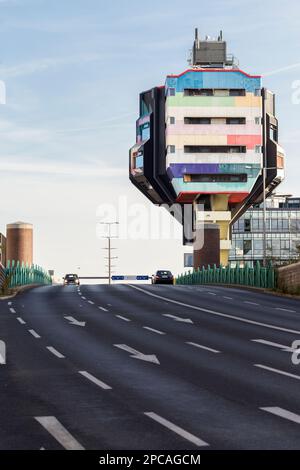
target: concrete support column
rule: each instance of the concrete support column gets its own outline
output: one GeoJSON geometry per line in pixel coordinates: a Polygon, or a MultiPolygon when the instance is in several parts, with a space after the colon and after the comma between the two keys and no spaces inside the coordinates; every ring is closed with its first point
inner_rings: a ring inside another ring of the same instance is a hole
{"type": "Polygon", "coordinates": [[[220,263],[220,229],[218,224],[204,223],[204,240],[203,247],[199,249],[194,248],[194,269],[202,268],[203,266],[207,267],[208,265],[213,266],[215,263],[218,267],[220,263]]]}

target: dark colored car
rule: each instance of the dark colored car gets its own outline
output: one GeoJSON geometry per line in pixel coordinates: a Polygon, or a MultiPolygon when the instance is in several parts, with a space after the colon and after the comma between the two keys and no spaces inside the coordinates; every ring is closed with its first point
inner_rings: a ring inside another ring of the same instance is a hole
{"type": "Polygon", "coordinates": [[[155,275],[152,276],[152,284],[173,284],[174,280],[174,278],[171,272],[166,270],[158,270],[155,275]]]}
{"type": "Polygon", "coordinates": [[[64,278],[63,277],[64,283],[64,285],[80,285],[80,282],[77,274],[66,274],[64,278]]]}

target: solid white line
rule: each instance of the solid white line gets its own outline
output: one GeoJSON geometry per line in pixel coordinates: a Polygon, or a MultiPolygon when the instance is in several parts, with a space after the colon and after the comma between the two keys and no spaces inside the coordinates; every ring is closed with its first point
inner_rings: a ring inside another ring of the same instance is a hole
{"type": "Polygon", "coordinates": [[[55,347],[48,346],[47,349],[53,354],[57,357],[61,359],[62,359],[66,357],[63,355],[54,348],[55,347]]]}
{"type": "Polygon", "coordinates": [[[82,446],[66,429],[53,415],[48,417],[34,417],[66,450],[86,450],[82,446]]]}
{"type": "Polygon", "coordinates": [[[37,339],[41,338],[41,336],[33,330],[32,329],[27,331],[29,331],[29,332],[33,337],[37,339]]]}
{"type": "Polygon", "coordinates": [[[262,410],[271,413],[275,415],[283,418],[296,423],[299,424],[300,424],[300,415],[298,415],[294,413],[279,407],[267,407],[265,408],[259,408],[262,410]]]}
{"type": "Polygon", "coordinates": [[[89,300],[88,303],[92,305],[94,305],[94,302],[89,300]]]}
{"type": "Polygon", "coordinates": [[[246,301],[244,301],[244,303],[250,305],[259,306],[259,304],[254,302],[246,301]]]}
{"type": "Polygon", "coordinates": [[[158,423],[172,431],[178,435],[199,447],[206,446],[210,445],[209,444],[192,434],[188,432],[169,421],[160,416],[153,412],[145,412],[144,414],[158,423]]]}
{"type": "Polygon", "coordinates": [[[293,378],[299,380],[300,380],[300,376],[296,375],[283,371],[266,366],[258,364],[254,364],[254,366],[259,368],[264,369],[268,371],[277,373],[278,374],[293,378]]]}
{"type": "Polygon", "coordinates": [[[9,309],[11,313],[16,314],[16,312],[14,308],[11,308],[9,309]]]}
{"type": "Polygon", "coordinates": [[[239,317],[232,315],[219,312],[188,304],[168,298],[164,297],[148,292],[144,290],[139,287],[133,285],[129,285],[129,287],[140,291],[147,295],[163,300],[166,300],[177,305],[183,306],[192,309],[205,312],[205,313],[209,313],[213,315],[231,319],[234,320],[249,324],[260,326],[267,328],[286,332],[295,334],[300,335],[300,330],[295,330],[284,328],[269,324],[267,324],[251,320],[239,317]]]}
{"type": "Polygon", "coordinates": [[[282,308],[276,308],[276,310],[286,312],[292,313],[296,313],[296,311],[294,310],[282,308]]]}
{"type": "Polygon", "coordinates": [[[108,310],[106,308],[102,307],[98,307],[99,309],[103,311],[108,312],[108,310]]]}
{"type": "Polygon", "coordinates": [[[143,326],[143,329],[145,329],[151,332],[161,335],[166,335],[166,333],[152,328],[151,327],[143,326]]]}
{"type": "Polygon", "coordinates": [[[131,319],[129,319],[126,317],[120,315],[116,315],[116,317],[122,320],[127,322],[131,322],[131,319]]]}
{"type": "Polygon", "coordinates": [[[203,349],[214,353],[220,353],[220,351],[204,346],[196,343],[190,342],[185,343],[192,346],[193,346],[197,348],[203,349]]]}
{"type": "Polygon", "coordinates": [[[110,390],[113,388],[111,387],[105,383],[101,381],[92,375],[85,371],[79,371],[79,375],[80,374],[95,384],[101,388],[105,390],[110,390]]]}
{"type": "Polygon", "coordinates": [[[20,317],[19,317],[16,319],[20,322],[19,323],[23,325],[27,323],[20,317]]]}
{"type": "Polygon", "coordinates": [[[294,349],[288,346],[283,345],[278,343],[272,342],[266,340],[260,339],[253,339],[252,342],[259,343],[264,345],[271,346],[275,347],[287,352],[293,352],[294,350],[294,349]]]}

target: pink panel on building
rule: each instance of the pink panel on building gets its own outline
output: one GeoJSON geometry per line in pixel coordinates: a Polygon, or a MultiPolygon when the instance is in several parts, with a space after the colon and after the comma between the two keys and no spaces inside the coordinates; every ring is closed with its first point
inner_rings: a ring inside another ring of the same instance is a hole
{"type": "Polygon", "coordinates": [[[248,150],[253,150],[256,145],[262,145],[262,136],[260,135],[228,135],[227,138],[227,144],[229,145],[246,146],[248,150]]]}

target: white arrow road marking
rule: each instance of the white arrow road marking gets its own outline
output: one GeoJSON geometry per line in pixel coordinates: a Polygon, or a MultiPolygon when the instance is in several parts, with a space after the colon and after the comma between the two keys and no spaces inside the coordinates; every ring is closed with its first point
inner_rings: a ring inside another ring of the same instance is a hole
{"type": "Polygon", "coordinates": [[[0,365],[6,365],[6,343],[4,341],[0,340],[0,365]]]}
{"type": "Polygon", "coordinates": [[[154,329],[150,327],[144,326],[143,325],[143,329],[145,329],[151,332],[161,335],[166,335],[166,333],[159,330],[154,329]]]}
{"type": "Polygon", "coordinates": [[[20,317],[18,317],[17,320],[18,320],[20,324],[24,325],[27,323],[20,317]]]}
{"type": "Polygon", "coordinates": [[[299,380],[300,380],[300,376],[283,371],[266,366],[258,364],[254,364],[255,367],[259,368],[272,372],[289,377],[299,380]]]}
{"type": "Polygon", "coordinates": [[[38,421],[57,441],[67,450],[85,450],[84,448],[54,416],[50,416],[48,417],[35,417],[36,421],[38,421]]]}
{"type": "Polygon", "coordinates": [[[31,329],[27,331],[29,331],[29,332],[34,338],[38,339],[42,338],[41,337],[35,330],[31,329]]]}
{"type": "Polygon", "coordinates": [[[108,311],[106,308],[102,307],[99,306],[98,308],[103,311],[105,312],[109,312],[108,311]]]}
{"type": "Polygon", "coordinates": [[[265,411],[288,420],[289,420],[298,424],[300,424],[300,416],[294,413],[279,407],[267,407],[265,408],[259,408],[263,411],[265,411]]]}
{"type": "Polygon", "coordinates": [[[16,312],[14,308],[11,308],[9,309],[11,313],[16,314],[16,312]]]}
{"type": "Polygon", "coordinates": [[[131,354],[131,357],[135,359],[142,360],[147,362],[151,362],[155,364],[160,364],[160,363],[156,355],[147,355],[140,352],[124,344],[115,344],[114,346],[131,354]]]}
{"type": "Polygon", "coordinates": [[[63,359],[66,357],[63,355],[53,347],[52,346],[48,346],[47,349],[53,354],[57,357],[61,359],[63,359]]]}
{"type": "Polygon", "coordinates": [[[198,447],[207,446],[209,446],[209,444],[192,434],[188,432],[162,417],[153,412],[145,412],[144,414],[158,423],[172,431],[183,438],[194,444],[198,447]]]}
{"type": "Polygon", "coordinates": [[[265,345],[270,346],[281,349],[282,351],[289,352],[294,352],[294,349],[288,346],[283,345],[278,343],[272,342],[266,340],[260,339],[254,339],[250,341],[265,345]]]}
{"type": "Polygon", "coordinates": [[[211,314],[217,316],[227,318],[245,323],[263,327],[275,330],[282,331],[295,334],[300,335],[300,330],[295,330],[284,328],[270,324],[267,324],[248,319],[244,318],[207,309],[193,305],[188,304],[168,298],[148,292],[141,288],[133,285],[128,286],[132,288],[140,291],[147,295],[163,300],[167,300],[171,303],[189,308],[195,310],[200,311],[211,314]]]}
{"type": "Polygon", "coordinates": [[[185,343],[191,346],[193,346],[200,349],[206,350],[213,353],[219,354],[220,352],[220,351],[204,346],[196,343],[190,342],[185,343]]]}
{"type": "Polygon", "coordinates": [[[105,383],[101,381],[92,375],[85,371],[79,371],[79,374],[83,376],[101,388],[105,390],[110,390],[113,388],[111,387],[105,383]]]}
{"type": "Polygon", "coordinates": [[[164,314],[163,316],[170,318],[178,322],[193,324],[195,323],[191,320],[191,319],[179,317],[174,315],[168,314],[164,314]]]}
{"type": "Polygon", "coordinates": [[[71,325],[77,326],[84,327],[86,326],[86,322],[81,322],[77,320],[74,317],[68,316],[63,317],[68,321],[69,321],[71,325]]]}

